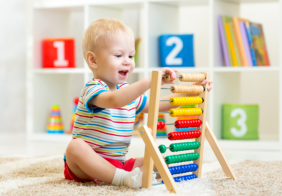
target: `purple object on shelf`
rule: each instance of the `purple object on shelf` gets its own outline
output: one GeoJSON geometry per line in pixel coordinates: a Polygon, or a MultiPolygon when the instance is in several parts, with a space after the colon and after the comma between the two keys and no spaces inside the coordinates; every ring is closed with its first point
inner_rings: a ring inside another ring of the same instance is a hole
{"type": "Polygon", "coordinates": [[[219,14],[218,18],[218,22],[220,37],[222,51],[224,59],[225,65],[226,66],[230,66],[227,50],[227,46],[226,42],[225,35],[223,27],[222,20],[221,16],[219,14]]]}
{"type": "Polygon", "coordinates": [[[253,66],[253,64],[251,54],[248,40],[245,28],[245,23],[243,22],[239,22],[240,31],[242,36],[243,44],[245,49],[248,65],[249,66],[253,66]]]}

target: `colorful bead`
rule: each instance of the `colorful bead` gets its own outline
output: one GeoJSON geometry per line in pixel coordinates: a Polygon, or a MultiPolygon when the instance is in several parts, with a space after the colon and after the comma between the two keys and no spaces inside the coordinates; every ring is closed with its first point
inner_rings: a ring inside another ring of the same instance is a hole
{"type": "Polygon", "coordinates": [[[165,159],[166,164],[169,164],[182,162],[196,160],[199,158],[199,154],[196,152],[192,153],[189,153],[177,155],[174,155],[166,156],[165,159]]]}
{"type": "Polygon", "coordinates": [[[175,127],[178,128],[184,128],[195,127],[199,127],[202,123],[200,119],[194,119],[190,120],[179,120],[175,121],[175,127]]]}
{"type": "Polygon", "coordinates": [[[174,109],[170,109],[169,113],[171,117],[186,116],[198,116],[202,114],[203,112],[204,111],[200,108],[190,108],[186,109],[178,108],[172,108],[174,109]]]}
{"type": "MultiPolygon", "coordinates": [[[[197,141],[193,142],[189,142],[177,143],[170,144],[169,148],[171,152],[175,152],[179,151],[190,150],[196,149],[200,147],[200,143],[197,141]]],[[[160,145],[159,148],[160,150],[160,145]]]]}
{"type": "MultiPolygon", "coordinates": [[[[196,178],[198,177],[194,174],[190,174],[190,175],[181,176],[177,177],[174,177],[174,181],[177,182],[186,181],[191,180],[196,178]]],[[[163,184],[163,181],[162,182],[163,184]]]]}
{"type": "Polygon", "coordinates": [[[158,147],[161,153],[165,153],[166,151],[166,146],[162,144],[163,145],[161,145],[158,147]]]}
{"type": "Polygon", "coordinates": [[[197,138],[201,136],[201,132],[198,130],[194,131],[184,131],[176,132],[172,132],[168,134],[168,139],[171,140],[179,140],[186,139],[197,138]]]}
{"type": "Polygon", "coordinates": [[[157,130],[161,130],[165,128],[165,123],[162,121],[158,121],[157,126],[157,130]]]}
{"type": "Polygon", "coordinates": [[[203,101],[204,99],[200,97],[171,97],[170,100],[170,104],[173,105],[197,105],[203,103],[203,101]]]}

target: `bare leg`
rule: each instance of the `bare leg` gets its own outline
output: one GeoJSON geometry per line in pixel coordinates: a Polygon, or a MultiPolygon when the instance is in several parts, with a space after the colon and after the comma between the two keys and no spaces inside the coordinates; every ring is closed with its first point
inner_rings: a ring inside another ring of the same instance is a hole
{"type": "Polygon", "coordinates": [[[115,174],[116,168],[111,164],[107,161],[101,157],[86,143],[82,140],[80,139],[76,139],[71,141],[67,148],[66,153],[66,158],[67,164],[70,169],[74,175],[80,179],[84,179],[93,178],[97,179],[106,183],[111,183],[115,174]]]}

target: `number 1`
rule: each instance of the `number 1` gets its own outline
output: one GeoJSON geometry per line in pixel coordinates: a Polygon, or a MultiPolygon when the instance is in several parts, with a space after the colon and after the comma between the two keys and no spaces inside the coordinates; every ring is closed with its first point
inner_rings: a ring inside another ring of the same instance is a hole
{"type": "Polygon", "coordinates": [[[53,44],[54,47],[57,48],[57,58],[54,62],[54,66],[64,66],[64,67],[68,66],[69,62],[66,60],[65,59],[65,43],[62,41],[55,41],[53,44]]]}

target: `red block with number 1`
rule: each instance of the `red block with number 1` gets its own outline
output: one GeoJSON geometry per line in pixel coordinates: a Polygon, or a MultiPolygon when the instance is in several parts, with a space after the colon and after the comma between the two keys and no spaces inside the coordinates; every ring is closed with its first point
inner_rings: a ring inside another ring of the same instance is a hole
{"type": "Polygon", "coordinates": [[[74,52],[75,46],[74,39],[70,38],[55,38],[51,39],[45,39],[42,41],[43,63],[43,68],[74,68],[75,66],[75,50],[74,52]]]}

